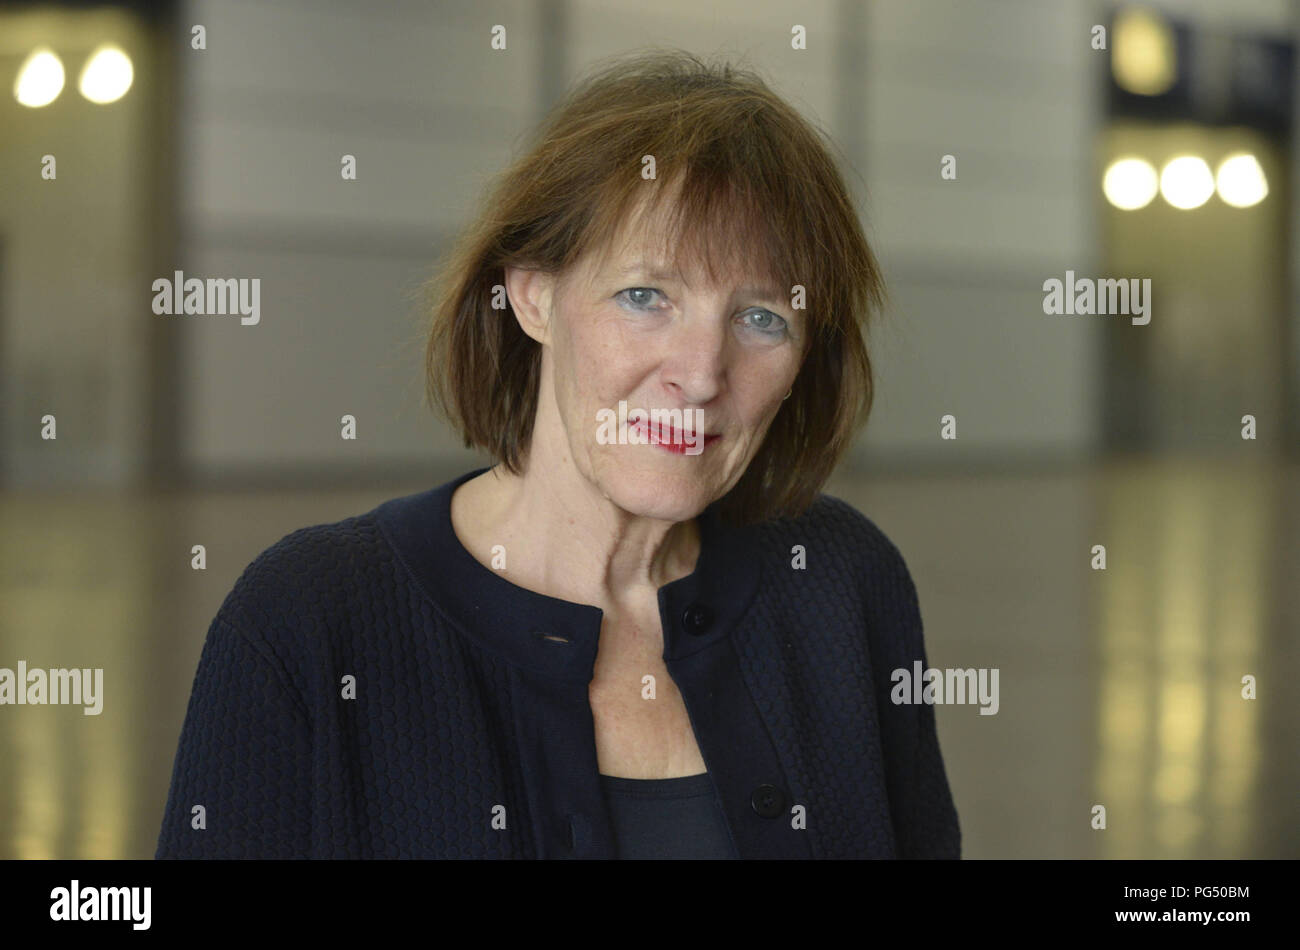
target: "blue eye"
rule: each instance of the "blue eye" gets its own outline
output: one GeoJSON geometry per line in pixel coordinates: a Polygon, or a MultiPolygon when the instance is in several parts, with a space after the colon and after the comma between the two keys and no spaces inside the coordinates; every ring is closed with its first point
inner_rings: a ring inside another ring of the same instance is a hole
{"type": "Polygon", "coordinates": [[[622,305],[631,309],[644,310],[650,308],[656,295],[662,296],[661,292],[654,288],[634,287],[620,291],[615,297],[622,305]]]}
{"type": "Polygon", "coordinates": [[[745,312],[742,316],[758,318],[750,324],[751,328],[766,336],[776,337],[784,335],[787,331],[788,325],[782,317],[770,311],[762,309],[754,309],[745,312]]]}

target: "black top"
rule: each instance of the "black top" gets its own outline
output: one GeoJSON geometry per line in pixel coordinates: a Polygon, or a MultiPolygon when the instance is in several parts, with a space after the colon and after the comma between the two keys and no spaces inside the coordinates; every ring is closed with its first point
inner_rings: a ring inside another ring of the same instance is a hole
{"type": "MultiPolygon", "coordinates": [[[[271,859],[607,859],[615,857],[614,829],[601,780],[589,697],[604,615],[599,607],[557,599],[513,584],[508,574],[483,565],[461,545],[450,520],[452,492],[483,469],[426,491],[385,502],[366,514],[296,530],[262,552],[242,573],[209,627],[181,734],[157,852],[158,858],[271,859]],[[193,827],[193,804],[207,807],[207,828],[193,827]],[[344,675],[357,689],[339,690],[344,675]]],[[[696,570],[658,590],[664,665],[681,695],[737,854],[744,859],[959,858],[960,832],[935,729],[935,706],[920,697],[926,655],[916,589],[898,550],[872,521],[839,499],[821,495],[802,515],[739,528],[725,524],[712,504],[700,514],[701,548],[696,570]],[[910,696],[890,674],[913,670],[910,696]]]]}
{"type": "Polygon", "coordinates": [[[717,803],[713,783],[708,773],[665,779],[633,779],[600,775],[614,828],[616,856],[621,859],[728,859],[737,858],[723,815],[717,803]]]}

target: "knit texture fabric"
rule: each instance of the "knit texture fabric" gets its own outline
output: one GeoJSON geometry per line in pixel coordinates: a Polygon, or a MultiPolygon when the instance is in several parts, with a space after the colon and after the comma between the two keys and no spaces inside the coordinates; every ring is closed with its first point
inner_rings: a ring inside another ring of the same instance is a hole
{"type": "MultiPolygon", "coordinates": [[[[181,733],[157,851],[158,858],[529,858],[607,854],[610,822],[598,809],[564,803],[570,786],[599,791],[589,708],[583,708],[581,678],[552,676],[509,648],[511,631],[479,635],[488,614],[441,602],[429,594],[433,584],[501,583],[485,565],[468,565],[447,518],[450,493],[472,474],[403,501],[401,519],[428,518],[432,556],[404,546],[380,519],[380,510],[295,531],[262,552],[242,573],[208,629],[181,733]],[[544,706],[546,689],[568,698],[544,706]]],[[[938,744],[933,706],[892,703],[891,671],[927,663],[916,591],[900,552],[870,519],[840,500],[823,494],[802,517],[756,525],[745,546],[756,581],[738,622],[721,631],[710,662],[735,671],[736,690],[682,673],[682,693],[741,856],[958,858],[961,834],[938,744]],[[777,789],[780,815],[755,804],[758,787],[777,789]],[[741,756],[757,747],[767,758],[741,756]],[[799,545],[807,567],[795,567],[799,545]]],[[[528,612],[572,607],[520,588],[501,586],[486,611],[515,596],[528,612]]]]}

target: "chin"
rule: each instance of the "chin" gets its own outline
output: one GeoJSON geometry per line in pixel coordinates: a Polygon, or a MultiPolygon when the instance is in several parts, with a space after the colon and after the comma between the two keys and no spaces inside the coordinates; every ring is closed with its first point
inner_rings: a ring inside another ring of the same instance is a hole
{"type": "Polygon", "coordinates": [[[619,507],[632,515],[674,522],[686,521],[697,517],[713,500],[709,481],[685,472],[678,474],[666,471],[660,466],[640,467],[624,463],[606,466],[596,481],[603,494],[619,507]]]}

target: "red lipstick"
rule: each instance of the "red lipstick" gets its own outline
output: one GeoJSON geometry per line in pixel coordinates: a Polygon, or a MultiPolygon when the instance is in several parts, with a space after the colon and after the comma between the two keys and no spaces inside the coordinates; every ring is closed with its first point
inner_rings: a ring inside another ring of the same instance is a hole
{"type": "Polygon", "coordinates": [[[684,431],[667,424],[651,425],[647,419],[639,418],[628,423],[643,433],[649,441],[663,450],[676,454],[688,454],[688,448],[697,447],[699,453],[722,437],[719,434],[705,434],[701,437],[698,433],[684,431]]]}

